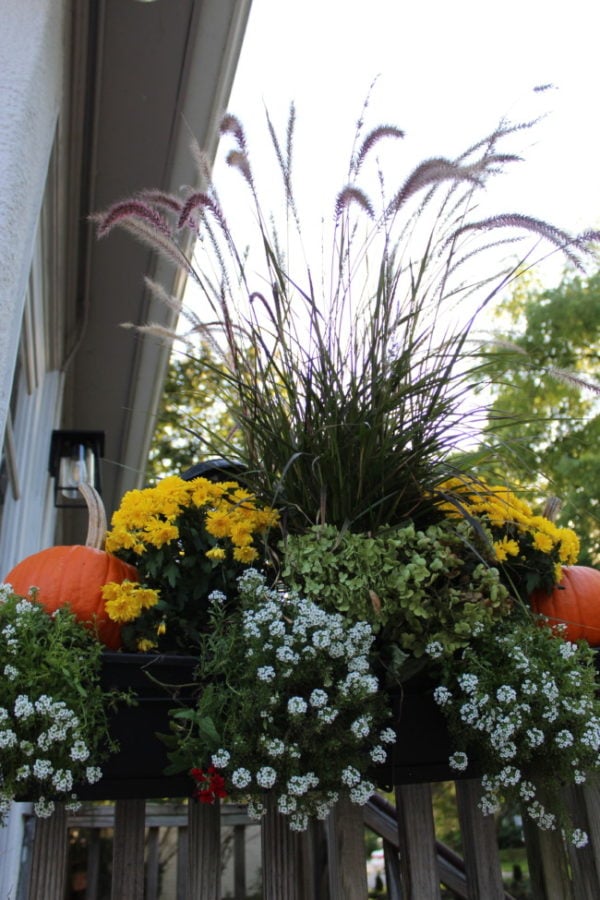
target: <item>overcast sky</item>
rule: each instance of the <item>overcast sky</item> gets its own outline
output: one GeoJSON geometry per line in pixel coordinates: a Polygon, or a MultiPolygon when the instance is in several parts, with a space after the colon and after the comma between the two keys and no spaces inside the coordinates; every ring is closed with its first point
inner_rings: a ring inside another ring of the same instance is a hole
{"type": "Polygon", "coordinates": [[[395,123],[407,132],[400,151],[396,145],[388,173],[401,179],[423,157],[456,154],[495,127],[501,117],[524,120],[548,113],[532,132],[521,135],[514,148],[528,159],[500,180],[503,211],[527,212],[575,231],[600,224],[600,126],[597,120],[599,5],[595,0],[570,0],[569,4],[535,0],[506,0],[498,5],[477,0],[368,0],[302,0],[253,0],[252,12],[229,109],[242,119],[251,139],[255,166],[268,157],[265,148],[264,105],[283,127],[291,100],[298,108],[298,171],[302,187],[330,209],[330,199],[343,183],[355,123],[371,82],[378,78],[370,104],[369,121],[395,123]],[[551,82],[556,88],[538,94],[532,88],[551,82]]]}

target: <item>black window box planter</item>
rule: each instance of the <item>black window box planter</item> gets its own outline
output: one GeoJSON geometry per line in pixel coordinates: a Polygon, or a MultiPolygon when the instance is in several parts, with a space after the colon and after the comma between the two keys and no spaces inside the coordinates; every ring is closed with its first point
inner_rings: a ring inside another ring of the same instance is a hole
{"type": "Polygon", "coordinates": [[[136,694],[136,705],[122,705],[110,715],[110,734],[119,744],[119,751],[106,759],[102,765],[103,778],[94,785],[77,786],[77,794],[81,800],[104,800],[146,798],[176,798],[190,795],[194,783],[186,773],[170,776],[163,775],[168,762],[167,748],[157,735],[169,733],[169,712],[175,707],[192,703],[199,686],[192,681],[197,660],[189,656],[138,654],[105,651],[103,655],[101,678],[104,689],[131,690],[136,694]]]}
{"type": "MultiPolygon", "coordinates": [[[[191,704],[199,688],[193,681],[196,659],[190,656],[137,654],[104,652],[103,657],[102,682],[105,688],[132,689],[137,693],[137,705],[120,707],[111,717],[110,729],[113,737],[119,742],[120,750],[106,760],[102,767],[105,776],[96,784],[78,788],[78,796],[85,800],[99,800],[135,798],[174,798],[190,796],[193,784],[186,772],[171,777],[163,774],[168,762],[166,747],[157,735],[169,733],[169,713],[175,706],[191,704]]],[[[403,691],[390,697],[398,740],[391,753],[389,763],[373,768],[371,777],[381,789],[390,789],[393,785],[451,780],[477,775],[471,767],[460,773],[448,767],[448,758],[452,750],[444,716],[433,699],[431,684],[422,679],[416,679],[406,684],[403,691]]]]}

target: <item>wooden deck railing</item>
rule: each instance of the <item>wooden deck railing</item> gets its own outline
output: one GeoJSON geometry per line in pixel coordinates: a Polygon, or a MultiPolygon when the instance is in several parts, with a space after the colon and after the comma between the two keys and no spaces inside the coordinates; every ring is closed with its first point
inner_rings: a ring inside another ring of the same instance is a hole
{"type": "MultiPolygon", "coordinates": [[[[485,900],[510,900],[502,881],[494,820],[478,812],[478,782],[467,780],[456,783],[458,814],[464,851],[464,860],[435,839],[430,784],[405,785],[396,788],[396,807],[378,795],[363,808],[340,802],[326,823],[317,823],[301,836],[288,830],[285,818],[270,810],[260,826],[246,816],[244,808],[233,804],[218,806],[121,800],[111,805],[86,804],[79,813],[70,815],[61,807],[51,820],[30,820],[27,830],[30,834],[17,900],[63,900],[65,894],[69,829],[92,829],[88,852],[86,900],[97,900],[100,830],[113,828],[112,900],[159,900],[159,830],[167,826],[177,829],[176,885],[167,900],[219,900],[221,896],[221,828],[233,830],[234,900],[246,898],[245,834],[248,828],[261,829],[262,895],[266,900],[365,900],[368,894],[364,845],[364,826],[382,836],[388,900],[438,900],[442,884],[457,897],[485,900]]],[[[600,895],[600,799],[596,788],[588,787],[572,792],[567,799],[591,837],[589,847],[569,853],[557,832],[540,835],[535,829],[525,829],[533,899],[541,900],[596,900],[600,895]]]]}

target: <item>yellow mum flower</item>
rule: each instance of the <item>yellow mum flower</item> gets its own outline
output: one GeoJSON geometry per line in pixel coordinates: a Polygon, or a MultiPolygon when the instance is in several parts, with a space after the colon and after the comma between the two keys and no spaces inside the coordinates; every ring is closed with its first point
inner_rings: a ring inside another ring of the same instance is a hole
{"type": "Polygon", "coordinates": [[[539,531],[538,531],[533,534],[533,545],[535,549],[547,554],[551,553],[554,546],[554,543],[552,539],[549,535],[539,531]]]}
{"type": "Polygon", "coordinates": [[[229,537],[231,526],[230,514],[222,509],[218,509],[209,511],[206,517],[206,529],[208,533],[217,538],[229,537]]]}
{"type": "Polygon", "coordinates": [[[233,543],[238,547],[247,546],[252,543],[252,527],[250,523],[237,523],[233,522],[231,526],[230,535],[229,535],[233,543]]]}
{"type": "Polygon", "coordinates": [[[496,555],[496,559],[500,562],[504,562],[509,556],[518,556],[520,548],[518,542],[505,536],[499,541],[493,542],[493,547],[496,555]]]}
{"type": "Polygon", "coordinates": [[[127,622],[132,621],[140,615],[141,611],[155,605],[158,601],[158,592],[144,587],[134,582],[125,581],[119,584],[112,582],[105,584],[101,589],[102,596],[105,601],[105,608],[110,620],[117,622],[127,622]]]}
{"type": "Polygon", "coordinates": [[[206,557],[213,560],[221,560],[225,559],[226,555],[225,550],[221,547],[214,547],[205,552],[206,557]]]}
{"type": "Polygon", "coordinates": [[[562,564],[571,565],[576,564],[580,550],[580,542],[578,536],[572,529],[566,528],[561,528],[558,530],[559,546],[559,559],[562,564]]]}
{"type": "Polygon", "coordinates": [[[156,648],[157,644],[153,641],[145,638],[140,638],[137,642],[137,648],[139,652],[147,652],[156,648]]]}
{"type": "Polygon", "coordinates": [[[245,546],[241,547],[236,547],[233,552],[233,556],[236,561],[247,564],[255,561],[258,557],[258,553],[252,546],[245,546]]]}
{"type": "Polygon", "coordinates": [[[179,537],[179,530],[176,525],[164,521],[156,517],[152,517],[146,524],[144,528],[145,536],[146,541],[156,547],[159,548],[179,537]]]}

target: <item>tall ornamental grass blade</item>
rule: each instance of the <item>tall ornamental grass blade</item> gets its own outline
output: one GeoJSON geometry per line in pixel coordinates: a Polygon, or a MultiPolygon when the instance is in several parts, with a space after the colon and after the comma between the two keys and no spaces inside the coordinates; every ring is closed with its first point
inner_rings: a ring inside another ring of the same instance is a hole
{"type": "Polygon", "coordinates": [[[198,442],[244,463],[248,485],[266,501],[281,507],[284,532],[304,531],[311,523],[327,523],[355,531],[372,532],[411,519],[426,525],[439,515],[432,498],[437,484],[455,473],[486,412],[474,394],[474,384],[484,385],[487,375],[485,354],[473,337],[478,316],[521,270],[520,261],[499,256],[523,243],[521,258],[532,262],[538,245],[541,253],[560,251],[572,265],[583,265],[599,236],[595,231],[576,236],[525,214],[512,212],[481,216],[477,200],[491,178],[518,162],[518,155],[504,150],[504,140],[535,123],[503,123],[454,159],[436,157],[423,161],[390,189],[381,172],[375,171],[376,194],[368,187],[380,141],[404,137],[402,130],[386,123],[367,132],[360,120],[346,177],[334,198],[329,264],[316,267],[306,261],[305,240],[293,183],[296,116],[293,107],[282,139],[268,115],[267,124],[281,181],[281,215],[265,210],[251,162],[250,145],[240,120],[228,114],[222,122],[223,139],[232,142],[227,158],[253,213],[253,231],[239,235],[234,209],[224,210],[202,153],[194,152],[201,165],[202,190],[171,198],[149,190],[137,201],[123,201],[96,218],[102,236],[118,226],[128,227],[189,270],[198,289],[195,308],[187,315],[186,351],[193,358],[193,340],[210,341],[220,374],[221,396],[236,424],[230,443],[198,433],[198,442]],[[181,250],[191,229],[198,235],[193,262],[181,250]]]}

